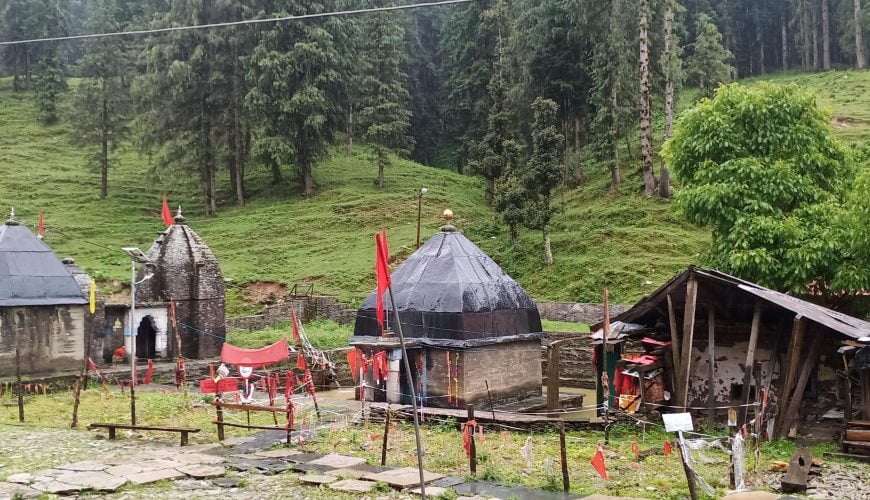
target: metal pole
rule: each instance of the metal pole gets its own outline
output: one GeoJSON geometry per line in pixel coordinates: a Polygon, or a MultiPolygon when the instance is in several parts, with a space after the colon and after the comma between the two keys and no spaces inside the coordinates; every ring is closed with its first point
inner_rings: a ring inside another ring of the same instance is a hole
{"type": "Polygon", "coordinates": [[[418,195],[418,208],[417,221],[416,244],[416,248],[419,249],[420,247],[421,222],[421,214],[423,194],[422,189],[418,195]]]}
{"type": "Polygon", "coordinates": [[[135,321],[135,299],[136,287],[135,264],[135,260],[131,258],[131,305],[129,326],[130,332],[130,341],[131,347],[130,351],[131,365],[131,383],[130,387],[131,405],[131,425],[136,425],[135,387],[136,383],[136,332],[134,327],[135,321]]]}
{"type": "Polygon", "coordinates": [[[421,499],[426,500],[422,448],[422,444],[420,434],[419,418],[417,406],[415,386],[411,373],[410,367],[401,324],[395,302],[391,284],[388,288],[390,298],[391,306],[395,316],[395,326],[399,337],[411,398],[414,421],[415,437],[416,441],[418,465],[420,479],[421,499]]]}

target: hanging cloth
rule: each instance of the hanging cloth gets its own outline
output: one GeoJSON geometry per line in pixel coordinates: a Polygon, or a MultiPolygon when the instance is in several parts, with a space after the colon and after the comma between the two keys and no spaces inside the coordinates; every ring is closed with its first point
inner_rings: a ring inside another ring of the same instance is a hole
{"type": "Polygon", "coordinates": [[[467,457],[471,457],[471,440],[473,435],[474,429],[477,425],[477,421],[472,419],[463,424],[463,446],[466,452],[467,457]]]}

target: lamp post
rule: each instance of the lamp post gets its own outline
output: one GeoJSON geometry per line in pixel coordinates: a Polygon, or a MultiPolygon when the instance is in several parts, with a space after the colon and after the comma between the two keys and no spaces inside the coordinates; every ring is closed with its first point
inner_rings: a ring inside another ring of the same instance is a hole
{"type": "Polygon", "coordinates": [[[125,247],[121,250],[131,258],[131,299],[129,329],[130,347],[131,379],[130,391],[131,399],[131,425],[136,425],[135,391],[136,379],[136,342],[135,315],[136,285],[144,282],[152,277],[152,274],[148,274],[142,278],[138,283],[136,280],[136,263],[149,264],[151,262],[143,252],[139,248],[133,247],[125,247]]]}
{"type": "Polygon", "coordinates": [[[421,221],[421,216],[422,204],[423,196],[429,191],[424,187],[420,189],[418,197],[418,208],[417,221],[416,244],[416,248],[419,249],[420,247],[421,221]]]}

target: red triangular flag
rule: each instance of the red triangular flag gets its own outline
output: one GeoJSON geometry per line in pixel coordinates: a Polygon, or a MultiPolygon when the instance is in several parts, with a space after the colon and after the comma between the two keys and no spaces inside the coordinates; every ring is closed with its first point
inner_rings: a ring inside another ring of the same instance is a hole
{"type": "Polygon", "coordinates": [[[45,234],[45,230],[44,215],[43,211],[40,210],[39,213],[38,226],[37,233],[40,238],[43,238],[45,234]]]}
{"type": "Polygon", "coordinates": [[[608,480],[604,457],[600,445],[593,458],[590,463],[595,469],[603,479],[608,480]]]}
{"type": "Polygon", "coordinates": [[[388,264],[389,254],[385,229],[380,233],[376,234],[376,276],[377,280],[376,313],[376,319],[383,332],[385,319],[385,313],[383,301],[383,295],[387,290],[391,283],[389,268],[388,264]]]}
{"type": "Polygon", "coordinates": [[[163,198],[162,211],[162,218],[164,223],[168,226],[173,226],[174,220],[169,207],[168,202],[166,195],[165,194],[163,198]]]}
{"type": "Polygon", "coordinates": [[[298,322],[297,317],[295,311],[292,311],[292,333],[294,341],[296,345],[302,345],[300,334],[299,336],[298,322]]]}
{"type": "Polygon", "coordinates": [[[639,445],[637,442],[632,442],[631,446],[632,452],[635,457],[639,457],[640,456],[640,452],[639,445]]]}
{"type": "Polygon", "coordinates": [[[669,456],[672,452],[672,446],[670,441],[665,441],[664,444],[663,449],[664,455],[669,456]]]}
{"type": "Polygon", "coordinates": [[[304,371],[308,369],[307,364],[303,356],[300,352],[297,357],[297,368],[304,371]]]}

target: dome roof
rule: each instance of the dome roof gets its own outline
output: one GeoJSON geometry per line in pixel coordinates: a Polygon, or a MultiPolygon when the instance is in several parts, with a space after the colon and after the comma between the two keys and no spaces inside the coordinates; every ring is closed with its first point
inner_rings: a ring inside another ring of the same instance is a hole
{"type": "Polygon", "coordinates": [[[140,269],[138,279],[142,278],[146,272],[154,272],[154,277],[137,286],[137,301],[150,302],[163,302],[171,300],[190,300],[223,299],[225,292],[222,273],[216,256],[197,234],[188,226],[184,224],[184,218],[180,214],[175,217],[175,223],[161,234],[146,253],[147,257],[154,264],[148,264],[140,269]]]}
{"type": "MultiPolygon", "coordinates": [[[[431,238],[392,273],[393,292],[406,336],[415,337],[465,339],[541,332],[540,317],[534,301],[520,285],[508,275],[487,255],[466,237],[449,226],[445,227],[431,238]]],[[[374,318],[376,293],[372,292],[359,309],[355,330],[355,336],[379,336],[379,328],[374,318]]],[[[390,310],[389,298],[385,299],[385,306],[390,310]]]]}
{"type": "Polygon", "coordinates": [[[10,220],[0,227],[0,307],[83,304],[87,302],[74,278],[61,261],[45,243],[38,238],[24,226],[13,220],[10,220]]]}

